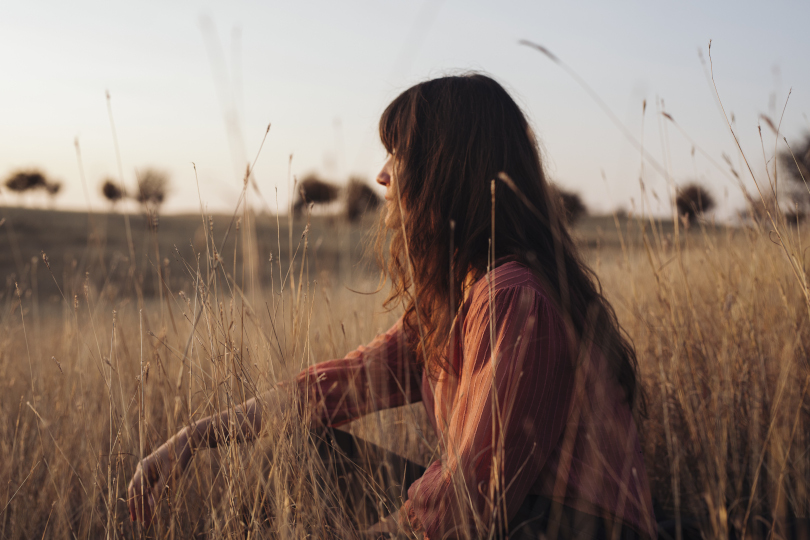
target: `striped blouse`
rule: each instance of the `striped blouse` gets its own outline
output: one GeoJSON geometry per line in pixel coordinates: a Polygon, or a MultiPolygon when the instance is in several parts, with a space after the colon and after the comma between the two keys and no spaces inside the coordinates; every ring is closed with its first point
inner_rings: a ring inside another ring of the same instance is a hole
{"type": "Polygon", "coordinates": [[[298,387],[316,407],[317,414],[325,425],[336,426],[373,411],[422,401],[440,441],[441,457],[429,465],[423,476],[411,485],[400,515],[428,538],[439,538],[494,523],[508,524],[528,495],[540,495],[587,513],[617,519],[649,537],[656,537],[649,486],[635,424],[621,389],[598,352],[582,353],[575,369],[567,326],[532,270],[517,262],[506,262],[473,284],[458,316],[447,354],[449,366],[436,380],[427,377],[416,365],[400,320],[390,330],[341,359],[321,362],[297,376],[298,387]]]}

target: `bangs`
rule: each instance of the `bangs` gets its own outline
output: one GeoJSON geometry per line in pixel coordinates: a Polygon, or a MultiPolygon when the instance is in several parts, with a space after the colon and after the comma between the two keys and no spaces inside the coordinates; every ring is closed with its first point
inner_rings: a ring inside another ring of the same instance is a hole
{"type": "Polygon", "coordinates": [[[393,154],[398,150],[402,149],[402,143],[407,140],[407,136],[405,132],[407,123],[405,119],[409,103],[416,87],[413,87],[400,94],[395,100],[390,103],[381,116],[379,124],[379,133],[381,142],[388,153],[393,154]]]}

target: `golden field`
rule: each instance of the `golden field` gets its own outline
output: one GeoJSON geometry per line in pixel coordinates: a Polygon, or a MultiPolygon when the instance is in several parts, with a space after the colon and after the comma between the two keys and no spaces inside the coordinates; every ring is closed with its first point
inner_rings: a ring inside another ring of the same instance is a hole
{"type": "MultiPolygon", "coordinates": [[[[315,489],[318,469],[307,429],[288,418],[286,429],[268,433],[257,443],[198,453],[186,475],[161,501],[159,517],[148,532],[129,522],[125,489],[140,457],[188,422],[241,402],[317,361],[341,356],[389,327],[399,314],[381,308],[385,290],[368,294],[380,288],[374,269],[361,261],[373,218],[356,226],[326,215],[289,222],[286,216],[167,216],[155,228],[133,215],[129,242],[121,215],[53,212],[4,208],[0,237],[0,268],[7,277],[0,298],[0,480],[0,538],[259,538],[352,537],[344,516],[327,491],[315,489]]],[[[668,221],[609,217],[587,218],[575,229],[585,253],[637,349],[647,399],[646,414],[637,415],[659,520],[674,520],[674,531],[697,525],[707,538],[809,536],[810,496],[809,306],[805,231],[776,222],[737,228],[706,225],[685,230],[668,221]]],[[[368,416],[350,427],[354,432],[425,464],[436,446],[420,404],[368,416]]]]}

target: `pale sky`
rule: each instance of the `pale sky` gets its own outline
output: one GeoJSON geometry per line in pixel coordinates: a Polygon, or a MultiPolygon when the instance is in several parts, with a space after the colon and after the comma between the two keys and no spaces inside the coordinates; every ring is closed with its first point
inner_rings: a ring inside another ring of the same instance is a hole
{"type": "MultiPolygon", "coordinates": [[[[642,100],[648,100],[643,144],[663,165],[670,161],[673,179],[679,183],[697,175],[711,187],[725,212],[741,204],[738,189],[699,152],[692,159],[691,146],[671,124],[660,128],[656,100],[662,97],[667,110],[704,150],[723,165],[722,153],[729,154],[738,170],[740,162],[697,53],[711,40],[715,77],[726,110],[734,115],[741,141],[756,174],[764,180],[764,159],[756,129],[762,112],[778,120],[789,89],[793,88],[781,129],[791,142],[810,129],[809,4],[803,1],[678,1],[591,1],[587,2],[344,0],[340,2],[234,2],[145,1],[125,3],[75,1],[69,2],[4,2],[0,9],[0,177],[18,168],[37,167],[66,184],[57,206],[84,210],[87,206],[77,163],[74,138],[80,142],[92,208],[104,209],[98,187],[105,176],[119,176],[104,91],[110,90],[126,185],[134,186],[136,168],[155,167],[169,172],[174,187],[165,211],[198,211],[199,203],[192,162],[196,163],[202,200],[210,212],[234,209],[246,163],[254,158],[268,122],[273,124],[255,170],[256,180],[273,210],[277,192],[282,209],[288,201],[287,173],[290,153],[293,173],[299,177],[311,171],[342,182],[351,173],[373,180],[385,156],[377,136],[377,120],[388,102],[410,85],[430,77],[467,70],[485,71],[505,85],[529,116],[541,140],[552,179],[579,192],[594,211],[638,202],[640,154],[570,75],[538,52],[517,44],[523,38],[545,45],[580,75],[637,138],[642,138],[642,100]]],[[[645,166],[647,186],[663,197],[668,187],[664,179],[645,166]]],[[[763,123],[766,154],[772,156],[775,138],[763,123]]],[[[17,204],[5,189],[0,204],[17,204]]]]}

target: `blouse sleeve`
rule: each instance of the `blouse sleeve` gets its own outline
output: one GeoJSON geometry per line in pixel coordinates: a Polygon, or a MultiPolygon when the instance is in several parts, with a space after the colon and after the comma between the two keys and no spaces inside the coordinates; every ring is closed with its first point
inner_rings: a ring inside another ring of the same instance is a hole
{"type": "Polygon", "coordinates": [[[328,426],[337,426],[374,411],[404,405],[408,403],[421,401],[421,380],[400,319],[394,326],[385,333],[377,336],[370,344],[360,347],[343,358],[318,363],[301,372],[295,379],[304,406],[315,414],[315,419],[328,426]]]}
{"type": "Polygon", "coordinates": [[[470,308],[463,327],[463,358],[458,391],[446,431],[441,459],[432,463],[422,477],[410,487],[408,500],[401,510],[402,519],[431,539],[452,536],[466,530],[475,533],[476,519],[486,527],[497,508],[496,523],[505,524],[514,516],[564,432],[574,384],[574,369],[569,358],[565,327],[555,308],[536,290],[522,285],[495,290],[491,301],[487,290],[470,308]],[[494,315],[490,322],[490,304],[494,315]]]}

